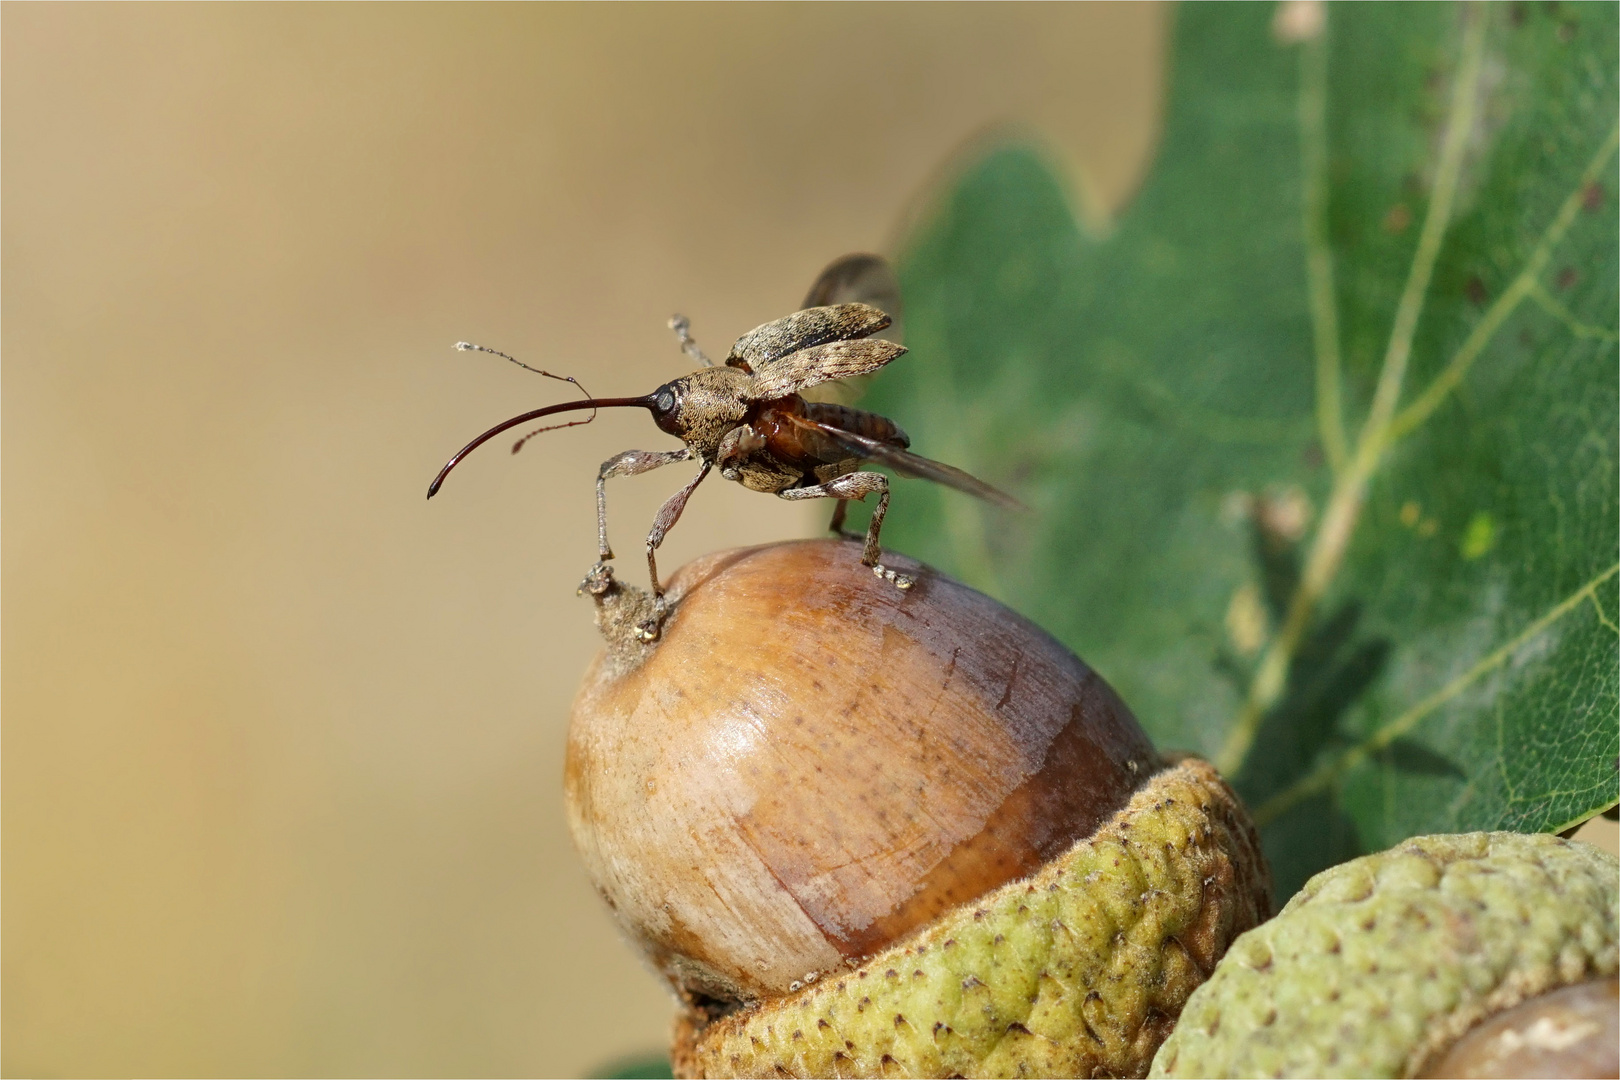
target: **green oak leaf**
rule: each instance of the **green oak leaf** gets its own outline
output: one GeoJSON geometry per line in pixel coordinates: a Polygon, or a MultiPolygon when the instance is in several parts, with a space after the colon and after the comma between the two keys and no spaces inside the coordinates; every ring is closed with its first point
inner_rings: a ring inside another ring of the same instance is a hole
{"type": "Polygon", "coordinates": [[[593,1071],[590,1075],[605,1080],[673,1080],[672,1066],[668,1054],[660,1051],[632,1055],[614,1061],[593,1071]]]}
{"type": "Polygon", "coordinates": [[[1559,830],[1617,802],[1618,438],[1617,430],[1616,6],[1612,4],[1330,5],[1320,34],[1288,43],[1270,6],[1188,5],[1178,10],[1163,147],[1140,196],[1106,236],[1088,235],[1071,210],[1062,179],[1037,148],[1005,145],[959,174],[906,247],[900,267],[912,355],[883,373],[864,404],[904,423],[921,453],[965,467],[1021,496],[1033,512],[1013,517],[922,482],[900,481],[883,540],[1001,597],[1057,634],[1117,687],[1161,745],[1207,755],[1230,775],[1257,814],[1283,897],[1315,870],[1416,834],[1477,829],[1559,830]]]}

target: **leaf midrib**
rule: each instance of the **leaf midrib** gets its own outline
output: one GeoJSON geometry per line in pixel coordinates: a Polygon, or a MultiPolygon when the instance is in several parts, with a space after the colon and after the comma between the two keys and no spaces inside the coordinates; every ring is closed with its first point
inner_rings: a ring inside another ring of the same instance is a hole
{"type": "Polygon", "coordinates": [[[1380,463],[1408,365],[1412,342],[1450,218],[1478,95],[1486,25],[1485,12],[1469,7],[1461,63],[1453,88],[1439,164],[1419,240],[1396,313],[1372,403],[1348,467],[1338,473],[1282,627],[1260,661],[1241,709],[1215,762],[1225,775],[1237,775],[1248,755],[1264,715],[1281,697],[1291,662],[1319,604],[1342,565],[1372,477],[1380,463]]]}
{"type": "MultiPolygon", "coordinates": [[[[1412,403],[1397,411],[1412,344],[1450,217],[1467,136],[1477,104],[1487,22],[1486,13],[1472,4],[1434,189],[1406,285],[1399,302],[1373,402],[1348,464],[1334,469],[1335,482],[1283,626],[1264,655],[1216,763],[1226,775],[1237,775],[1246,760],[1264,716],[1280,697],[1291,665],[1317,607],[1342,567],[1372,479],[1397,442],[1421,426],[1452,393],[1505,320],[1526,297],[1551,300],[1539,278],[1574,220],[1585,190],[1620,145],[1620,124],[1611,130],[1507,290],[1499,296],[1446,365],[1412,403]]],[[[1321,37],[1302,46],[1300,120],[1308,281],[1316,343],[1318,428],[1330,463],[1343,439],[1339,394],[1340,364],[1331,254],[1326,247],[1327,179],[1316,171],[1325,157],[1325,27],[1321,37]]],[[[1361,744],[1345,751],[1267,802],[1261,809],[1269,821],[1306,796],[1315,793],[1438,707],[1445,687],[1361,744]]],[[[1603,328],[1585,326],[1567,311],[1556,313],[1577,336],[1615,338],[1603,328]]],[[[1612,567],[1552,610],[1563,613],[1615,573],[1612,567]]],[[[1484,666],[1501,653],[1501,648],[1479,662],[1484,666]]]]}

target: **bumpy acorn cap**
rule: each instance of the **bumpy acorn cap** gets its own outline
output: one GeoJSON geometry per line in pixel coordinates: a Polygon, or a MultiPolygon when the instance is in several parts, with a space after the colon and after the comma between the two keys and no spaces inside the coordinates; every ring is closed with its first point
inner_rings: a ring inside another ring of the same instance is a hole
{"type": "Polygon", "coordinates": [[[953,911],[844,974],[830,974],[795,994],[711,1020],[692,1010],[678,1021],[673,1060],[677,1076],[1141,1076],[1194,988],[1206,978],[1230,942],[1269,914],[1271,881],[1252,826],[1236,797],[1207,763],[1188,758],[1156,774],[1112,819],[1035,873],[953,911]]]}
{"type": "Polygon", "coordinates": [[[1490,1015],[1555,988],[1615,973],[1620,962],[1617,940],[1620,862],[1600,849],[1550,836],[1495,832],[1413,838],[1386,852],[1354,860],[1314,876],[1275,919],[1244,935],[1187,1004],[1180,1022],[1153,1062],[1154,1077],[1277,1076],[1414,1076],[1464,1032],[1490,1015]]]}

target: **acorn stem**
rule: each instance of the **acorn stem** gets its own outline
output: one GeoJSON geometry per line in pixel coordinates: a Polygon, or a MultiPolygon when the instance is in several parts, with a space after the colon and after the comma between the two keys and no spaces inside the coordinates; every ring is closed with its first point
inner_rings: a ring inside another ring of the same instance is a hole
{"type": "Polygon", "coordinates": [[[587,573],[578,590],[579,595],[589,594],[595,603],[595,622],[607,645],[609,662],[616,676],[632,670],[644,660],[656,645],[656,639],[649,640],[642,631],[643,626],[656,618],[658,604],[650,592],[637,586],[617,582],[610,562],[598,561],[587,573]]]}

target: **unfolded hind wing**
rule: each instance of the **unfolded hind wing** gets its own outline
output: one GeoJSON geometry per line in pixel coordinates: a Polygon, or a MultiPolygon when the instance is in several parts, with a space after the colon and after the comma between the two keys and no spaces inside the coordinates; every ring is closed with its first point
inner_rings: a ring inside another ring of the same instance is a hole
{"type": "Polygon", "coordinates": [[[1020,511],[1028,509],[1019,500],[960,469],[867,437],[801,416],[794,415],[789,418],[793,423],[831,438],[841,444],[855,457],[891,467],[902,476],[925,479],[948,486],[1005,509],[1020,511]]]}
{"type": "MultiPolygon", "coordinates": [[[[892,321],[884,331],[885,339],[904,344],[902,301],[898,279],[891,265],[880,255],[857,253],[840,257],[823,270],[810,289],[803,303],[807,307],[856,302],[876,307],[889,315],[892,321]]],[[[807,391],[804,396],[809,400],[848,406],[857,402],[866,391],[873,376],[863,375],[823,383],[807,391]]]]}

